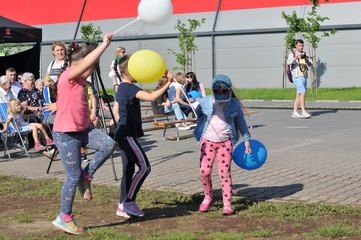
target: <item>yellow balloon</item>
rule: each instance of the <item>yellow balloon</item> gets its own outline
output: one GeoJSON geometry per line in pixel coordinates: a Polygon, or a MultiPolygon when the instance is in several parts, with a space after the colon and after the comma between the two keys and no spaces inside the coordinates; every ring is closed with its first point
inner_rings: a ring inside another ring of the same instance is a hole
{"type": "Polygon", "coordinates": [[[165,73],[166,69],[167,69],[166,64],[162,57],[157,53],[151,50],[140,50],[132,54],[128,62],[128,69],[129,73],[133,79],[140,83],[152,83],[157,81],[162,78],[165,73]]]}

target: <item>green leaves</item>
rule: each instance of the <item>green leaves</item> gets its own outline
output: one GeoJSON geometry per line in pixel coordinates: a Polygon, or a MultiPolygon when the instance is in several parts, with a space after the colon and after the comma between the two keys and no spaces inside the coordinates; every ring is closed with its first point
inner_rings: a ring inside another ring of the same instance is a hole
{"type": "MultiPolygon", "coordinates": [[[[330,19],[327,17],[323,17],[318,14],[317,10],[320,5],[320,0],[309,0],[313,3],[312,8],[308,13],[306,18],[298,17],[295,11],[288,15],[284,12],[282,12],[282,16],[285,20],[289,28],[285,37],[285,42],[286,48],[290,50],[294,47],[294,43],[295,39],[297,33],[301,33],[304,38],[312,45],[312,47],[316,49],[318,45],[322,38],[330,36],[336,33],[336,30],[323,31],[323,33],[320,37],[317,33],[320,29],[321,25],[320,24],[330,19]]],[[[328,0],[324,0],[323,2],[328,2],[328,0]]]]}
{"type": "Polygon", "coordinates": [[[98,25],[98,27],[94,27],[92,23],[90,23],[88,24],[82,25],[80,30],[82,34],[82,39],[86,41],[86,43],[93,43],[91,44],[97,43],[99,39],[103,33],[100,28],[98,25]]]}
{"type": "Polygon", "coordinates": [[[181,66],[181,69],[185,72],[192,70],[193,55],[197,48],[194,42],[196,38],[194,31],[204,23],[206,19],[202,18],[201,20],[193,19],[188,19],[188,24],[181,22],[178,18],[175,28],[179,31],[178,38],[179,52],[172,49],[168,49],[168,53],[173,54],[176,58],[177,63],[181,66]]]}

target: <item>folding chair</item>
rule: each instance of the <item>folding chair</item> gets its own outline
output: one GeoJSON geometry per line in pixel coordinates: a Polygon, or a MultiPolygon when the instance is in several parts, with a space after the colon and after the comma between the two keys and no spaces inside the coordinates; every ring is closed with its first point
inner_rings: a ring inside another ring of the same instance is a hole
{"type": "MultiPolygon", "coordinates": [[[[27,150],[27,147],[25,143],[25,140],[27,140],[27,134],[28,134],[33,131],[29,130],[25,131],[20,131],[18,125],[17,127],[16,121],[13,120],[8,127],[7,132],[3,133],[1,133],[1,137],[4,143],[5,150],[4,152],[4,156],[7,155],[9,159],[10,158],[10,154],[8,146],[8,138],[12,138],[12,145],[11,145],[13,148],[15,137],[17,136],[19,137],[22,147],[27,156],[30,158],[29,154],[27,150]]],[[[4,123],[6,122],[8,116],[7,111],[8,113],[8,105],[6,102],[2,102],[1,104],[0,102],[0,114],[1,122],[4,123]]]]}
{"type": "MultiPolygon", "coordinates": [[[[57,154],[58,150],[57,151],[56,145],[53,145],[50,150],[48,149],[47,148],[48,157],[50,157],[50,161],[47,169],[46,172],[48,174],[50,170],[51,166],[54,161],[56,161],[55,158],[57,154]]],[[[42,103],[52,103],[51,98],[50,88],[48,86],[44,86],[43,91],[43,96],[42,103]]],[[[50,116],[51,116],[54,114],[50,112],[52,111],[45,111],[43,108],[42,113],[43,119],[43,123],[47,126],[51,133],[52,130],[48,121],[50,116]]],[[[40,105],[43,106],[43,104],[40,105]]]]}

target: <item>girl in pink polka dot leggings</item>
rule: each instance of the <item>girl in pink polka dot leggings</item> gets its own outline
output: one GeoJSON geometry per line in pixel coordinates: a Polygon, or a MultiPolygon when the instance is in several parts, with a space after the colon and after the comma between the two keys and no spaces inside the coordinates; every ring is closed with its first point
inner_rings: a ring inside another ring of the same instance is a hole
{"type": "Polygon", "coordinates": [[[239,130],[245,141],[245,152],[250,154],[251,150],[249,140],[250,136],[246,122],[244,118],[242,108],[240,103],[232,90],[232,85],[229,77],[222,75],[218,75],[213,79],[212,86],[213,96],[211,96],[201,99],[196,111],[198,118],[197,126],[194,131],[195,138],[201,142],[200,169],[200,178],[204,194],[204,199],[200,205],[199,211],[206,212],[210,209],[212,202],[212,170],[215,160],[217,160],[218,168],[218,174],[220,178],[222,186],[223,212],[224,216],[234,214],[231,205],[231,197],[232,193],[231,186],[232,182],[231,175],[231,170],[232,153],[233,147],[239,139],[239,130]]]}

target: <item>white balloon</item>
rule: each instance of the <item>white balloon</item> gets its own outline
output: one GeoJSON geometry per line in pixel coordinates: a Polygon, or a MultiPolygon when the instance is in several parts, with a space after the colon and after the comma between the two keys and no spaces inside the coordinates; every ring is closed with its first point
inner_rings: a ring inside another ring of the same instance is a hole
{"type": "Polygon", "coordinates": [[[173,12],[173,6],[171,0],[141,0],[141,1],[138,6],[138,18],[148,24],[155,25],[160,25],[167,21],[171,16],[173,12]]]}

